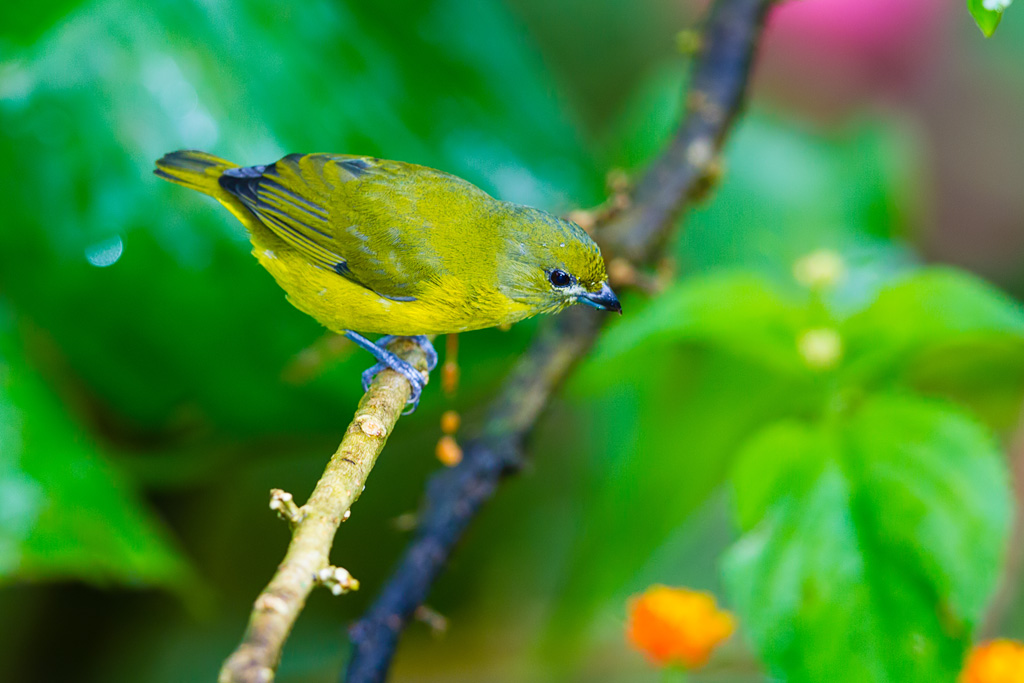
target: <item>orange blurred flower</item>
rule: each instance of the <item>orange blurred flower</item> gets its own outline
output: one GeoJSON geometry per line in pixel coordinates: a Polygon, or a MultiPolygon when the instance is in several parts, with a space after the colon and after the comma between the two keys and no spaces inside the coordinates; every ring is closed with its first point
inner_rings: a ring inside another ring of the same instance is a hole
{"type": "Polygon", "coordinates": [[[966,662],[958,683],[1024,683],[1024,643],[1005,639],[992,641],[975,647],[966,662]]]}
{"type": "Polygon", "coordinates": [[[690,668],[697,668],[705,664],[714,648],[731,635],[736,627],[731,613],[717,609],[714,597],[707,593],[656,585],[630,600],[626,635],[629,642],[659,665],[680,664],[690,668]]]}

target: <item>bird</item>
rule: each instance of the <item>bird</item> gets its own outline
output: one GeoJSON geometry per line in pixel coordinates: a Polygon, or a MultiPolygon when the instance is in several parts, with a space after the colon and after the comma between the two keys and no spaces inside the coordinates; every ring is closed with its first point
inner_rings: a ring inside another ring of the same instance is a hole
{"type": "Polygon", "coordinates": [[[409,412],[415,409],[427,377],[386,348],[396,336],[411,337],[425,352],[430,372],[438,360],[428,335],[457,333],[509,324],[578,303],[622,314],[621,304],[611,287],[599,247],[580,226],[545,211],[496,199],[464,179],[426,166],[368,156],[336,154],[290,154],[273,163],[244,167],[198,150],[180,150],[163,155],[153,171],[158,177],[214,197],[247,228],[254,256],[285,292],[290,303],[333,332],[345,336],[374,355],[378,362],[362,375],[364,391],[376,373],[390,367],[410,382],[409,412]],[[375,342],[362,335],[384,334],[375,342]]]}

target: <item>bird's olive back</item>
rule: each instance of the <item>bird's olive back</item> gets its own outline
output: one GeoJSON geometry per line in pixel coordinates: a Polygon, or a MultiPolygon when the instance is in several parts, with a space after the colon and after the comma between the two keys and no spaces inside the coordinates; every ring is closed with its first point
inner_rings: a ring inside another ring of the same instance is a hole
{"type": "MultiPolygon", "coordinates": [[[[463,179],[434,169],[406,163],[373,159],[363,161],[362,173],[334,188],[332,214],[341,233],[355,229],[370,237],[350,257],[353,271],[375,271],[385,276],[415,275],[403,284],[414,297],[419,285],[453,276],[478,296],[496,289],[507,297],[540,310],[555,310],[572,302],[581,289],[595,293],[608,278],[597,244],[577,225],[540,210],[499,201],[463,179]],[[570,286],[553,285],[552,273],[566,273],[570,286]]],[[[348,166],[350,158],[336,160],[348,166]]],[[[357,244],[360,240],[342,239],[357,244]]]]}

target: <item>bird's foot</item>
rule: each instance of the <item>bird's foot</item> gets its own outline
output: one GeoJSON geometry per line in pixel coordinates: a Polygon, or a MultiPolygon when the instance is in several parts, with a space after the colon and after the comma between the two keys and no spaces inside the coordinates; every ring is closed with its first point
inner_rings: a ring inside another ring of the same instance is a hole
{"type": "MultiPolygon", "coordinates": [[[[416,343],[423,351],[427,360],[428,371],[432,371],[437,366],[438,360],[438,355],[429,338],[425,335],[417,335],[404,337],[416,343]]],[[[375,345],[382,349],[386,349],[387,345],[396,339],[401,338],[399,335],[386,335],[376,341],[375,345]]]]}
{"type": "MultiPolygon", "coordinates": [[[[407,403],[409,407],[404,414],[409,414],[415,411],[423,388],[427,381],[427,377],[413,366],[390,351],[385,347],[397,337],[390,334],[381,338],[375,343],[349,330],[345,335],[358,345],[371,353],[378,359],[378,363],[362,373],[362,380],[364,391],[368,389],[374,377],[383,370],[391,369],[400,374],[409,381],[411,389],[410,396],[407,403]]],[[[424,335],[409,337],[421,347],[427,359],[428,372],[436,367],[438,356],[429,339],[424,335]]]]}

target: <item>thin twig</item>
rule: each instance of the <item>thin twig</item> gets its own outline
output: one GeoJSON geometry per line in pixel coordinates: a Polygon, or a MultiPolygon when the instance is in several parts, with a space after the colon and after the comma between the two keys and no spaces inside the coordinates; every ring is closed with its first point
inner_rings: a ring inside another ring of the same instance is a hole
{"type": "MultiPolygon", "coordinates": [[[[592,311],[577,306],[550,322],[518,361],[498,398],[491,404],[479,436],[466,445],[461,465],[434,475],[429,482],[418,531],[377,600],[350,632],[353,649],[346,676],[347,683],[378,683],[385,680],[402,631],[423,602],[458,541],[483,504],[491,498],[503,477],[520,469],[524,460],[524,443],[553,394],[596,339],[604,320],[592,311]]],[[[642,267],[655,263],[688,200],[705,192],[719,174],[718,156],[725,136],[741,106],[764,18],[773,0],[718,0],[704,29],[703,47],[694,67],[684,121],[666,151],[650,168],[635,189],[631,205],[595,228],[605,256],[624,256],[642,267]]]]}
{"type": "MultiPolygon", "coordinates": [[[[269,583],[256,600],[243,641],[222,666],[219,683],[268,683],[273,680],[284,643],[314,586],[321,582],[336,593],[357,588],[359,584],[344,570],[329,565],[329,554],[336,531],[363,490],[366,480],[402,411],[410,394],[410,383],[398,373],[388,370],[379,374],[363,397],[341,442],[305,505],[296,508],[289,494],[276,490],[272,494],[271,506],[292,523],[292,537],[284,559],[269,583]]],[[[421,370],[426,368],[426,358],[418,345],[404,338],[393,342],[389,348],[421,370]]]]}

